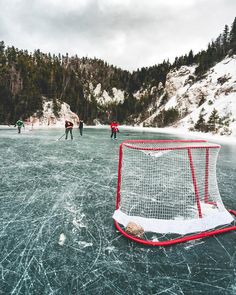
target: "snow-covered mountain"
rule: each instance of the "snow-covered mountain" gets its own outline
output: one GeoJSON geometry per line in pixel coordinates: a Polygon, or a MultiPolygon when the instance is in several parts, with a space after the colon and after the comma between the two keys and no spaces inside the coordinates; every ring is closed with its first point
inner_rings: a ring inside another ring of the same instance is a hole
{"type": "Polygon", "coordinates": [[[187,130],[195,130],[199,117],[202,118],[206,125],[209,124],[209,119],[212,113],[215,112],[218,118],[213,133],[236,136],[236,56],[226,58],[217,64],[208,71],[200,81],[194,74],[196,66],[183,66],[177,70],[173,70],[168,73],[165,86],[162,90],[161,95],[157,96],[155,102],[155,107],[153,104],[151,108],[155,108],[155,112],[143,122],[146,125],[155,125],[155,120],[164,112],[175,109],[178,113],[178,119],[174,122],[172,126],[185,128],[187,130]]]}
{"type": "MultiPolygon", "coordinates": [[[[202,121],[201,124],[209,127],[212,120],[212,113],[218,118],[214,124],[214,128],[209,128],[203,131],[225,135],[236,136],[236,56],[232,56],[224,59],[213,67],[200,80],[195,74],[196,65],[190,66],[183,66],[178,69],[173,69],[167,74],[165,86],[161,83],[156,87],[142,88],[133,95],[136,100],[140,100],[144,97],[149,97],[149,104],[135,120],[137,126],[148,126],[165,127],[166,125],[187,130],[198,131],[197,126],[199,122],[199,117],[202,121]]],[[[29,124],[39,127],[41,126],[60,127],[64,126],[65,119],[68,119],[77,124],[79,120],[78,116],[71,110],[69,105],[64,102],[54,101],[43,98],[43,109],[40,113],[36,113],[28,119],[29,124]]],[[[90,83],[87,95],[87,99],[96,99],[98,106],[102,106],[104,110],[109,109],[109,105],[123,103],[125,98],[125,91],[116,88],[112,88],[112,92],[108,93],[100,84],[94,85],[90,83]]],[[[99,120],[95,118],[94,123],[99,124],[99,120]]]]}

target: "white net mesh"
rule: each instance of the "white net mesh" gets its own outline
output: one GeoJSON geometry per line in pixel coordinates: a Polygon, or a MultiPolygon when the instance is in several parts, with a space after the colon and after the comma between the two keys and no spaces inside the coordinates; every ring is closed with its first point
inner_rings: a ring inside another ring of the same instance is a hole
{"type": "Polygon", "coordinates": [[[130,141],[122,145],[123,152],[120,175],[120,200],[119,207],[115,212],[114,219],[125,226],[130,221],[136,222],[147,231],[165,233],[179,233],[183,234],[210,229],[220,225],[230,223],[233,219],[223,205],[218,189],[216,175],[216,163],[219,147],[220,146],[201,141],[192,142],[138,141],[130,141]]]}

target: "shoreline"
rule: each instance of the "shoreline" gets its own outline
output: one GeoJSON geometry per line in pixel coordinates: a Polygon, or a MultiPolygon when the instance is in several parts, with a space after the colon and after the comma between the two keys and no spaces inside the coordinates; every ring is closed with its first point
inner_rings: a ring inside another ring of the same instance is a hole
{"type": "MultiPolygon", "coordinates": [[[[151,127],[131,126],[123,125],[119,125],[119,129],[122,130],[127,130],[140,132],[155,133],[159,133],[177,135],[188,137],[188,136],[193,139],[197,139],[214,140],[219,142],[226,143],[236,144],[236,137],[232,136],[221,135],[208,133],[204,133],[192,131],[189,131],[183,128],[166,127],[164,128],[151,127]]],[[[107,125],[98,125],[96,126],[85,126],[88,128],[100,129],[104,129],[111,128],[107,125]]]]}
{"type": "MultiPolygon", "coordinates": [[[[119,125],[119,129],[122,131],[123,130],[127,130],[139,132],[156,133],[170,134],[175,135],[179,135],[181,136],[199,139],[199,138],[207,140],[211,140],[224,143],[231,144],[236,144],[236,137],[231,135],[230,136],[222,135],[207,133],[196,132],[194,131],[189,131],[183,128],[166,127],[164,128],[151,127],[131,126],[123,125],[119,125]]],[[[64,126],[60,125],[54,126],[34,126],[33,129],[32,129],[30,125],[26,125],[25,128],[27,130],[42,130],[59,129],[59,130],[64,129],[64,126]]],[[[110,130],[110,126],[108,125],[98,125],[94,126],[90,125],[84,125],[84,129],[106,129],[110,130]]],[[[5,130],[10,130],[15,129],[17,128],[12,125],[0,125],[0,129],[5,130]]],[[[76,125],[75,129],[79,128],[76,125]]]]}

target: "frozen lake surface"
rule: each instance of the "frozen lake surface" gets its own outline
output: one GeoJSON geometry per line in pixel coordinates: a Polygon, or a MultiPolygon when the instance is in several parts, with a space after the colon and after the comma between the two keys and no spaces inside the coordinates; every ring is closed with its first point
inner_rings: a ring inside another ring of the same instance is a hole
{"type": "MultiPolygon", "coordinates": [[[[121,294],[236,294],[236,236],[235,232],[165,248],[146,247],[127,240],[115,230],[112,217],[115,207],[118,155],[119,142],[126,139],[173,139],[178,137],[163,134],[126,131],[120,132],[118,142],[109,139],[109,130],[85,129],[81,138],[78,130],[74,130],[74,141],[56,140],[63,134],[63,130],[47,130],[27,131],[19,135],[10,129],[0,130],[0,170],[1,176],[0,185],[0,294],[121,294]]],[[[236,145],[224,144],[220,152],[217,168],[218,184],[222,199],[227,208],[236,209],[236,145]]]]}

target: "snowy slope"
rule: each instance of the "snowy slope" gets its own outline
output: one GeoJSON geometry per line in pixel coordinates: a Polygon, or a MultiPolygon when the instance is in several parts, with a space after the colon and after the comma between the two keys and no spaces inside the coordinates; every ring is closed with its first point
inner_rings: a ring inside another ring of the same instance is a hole
{"type": "MultiPolygon", "coordinates": [[[[201,109],[206,123],[208,120],[210,115],[214,109],[216,109],[220,118],[228,122],[228,126],[219,126],[217,132],[220,134],[231,134],[236,137],[236,56],[228,57],[216,65],[207,72],[204,78],[198,81],[194,75],[194,73],[196,66],[186,67],[188,66],[182,66],[179,70],[175,70],[168,73],[165,88],[168,98],[166,103],[162,106],[158,108],[156,112],[144,122],[151,124],[154,119],[161,111],[173,108],[178,109],[180,116],[180,120],[173,125],[176,127],[181,127],[187,130],[192,129],[198,120],[201,109]]],[[[159,100],[157,97],[157,104],[159,100]]]]}

